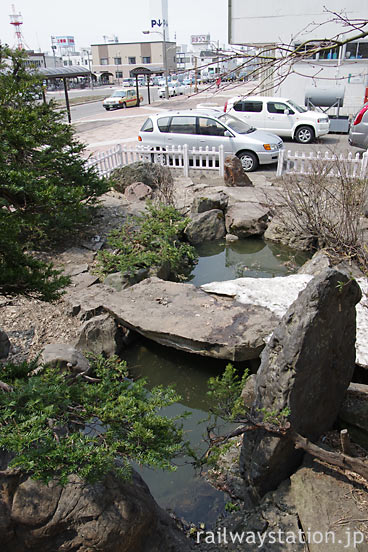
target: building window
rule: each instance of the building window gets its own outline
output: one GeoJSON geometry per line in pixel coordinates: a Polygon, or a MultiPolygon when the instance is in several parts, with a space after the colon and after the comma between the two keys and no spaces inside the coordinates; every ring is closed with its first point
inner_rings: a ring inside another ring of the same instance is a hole
{"type": "Polygon", "coordinates": [[[319,43],[311,43],[313,42],[306,44],[303,45],[299,44],[295,44],[294,47],[296,51],[296,55],[299,55],[305,58],[309,58],[316,59],[318,55],[319,54],[313,53],[315,49],[319,47],[319,43]]]}
{"type": "Polygon", "coordinates": [[[114,60],[114,64],[117,65],[121,65],[122,61],[121,63],[121,57],[115,57],[114,60]]]}
{"type": "Polygon", "coordinates": [[[151,57],[142,57],[142,63],[150,64],[151,62],[151,57]]]}
{"type": "Polygon", "coordinates": [[[359,59],[364,58],[364,59],[368,58],[368,42],[358,42],[356,43],[350,43],[346,45],[346,49],[345,58],[348,59],[359,59]]]}
{"type": "Polygon", "coordinates": [[[68,65],[68,61],[66,60],[65,59],[63,63],[65,67],[66,66],[68,65]]]}
{"type": "Polygon", "coordinates": [[[115,73],[115,77],[118,79],[123,78],[123,72],[119,71],[116,71],[115,73]]]}
{"type": "Polygon", "coordinates": [[[319,52],[319,58],[320,60],[327,59],[334,59],[334,60],[338,59],[339,49],[338,47],[334,48],[333,48],[319,52]]]}
{"type": "Polygon", "coordinates": [[[72,66],[73,62],[72,64],[72,60],[69,60],[69,66],[72,66]]]}
{"type": "Polygon", "coordinates": [[[86,60],[88,59],[84,60],[84,64],[87,65],[88,65],[88,60],[86,60]]]}
{"type": "Polygon", "coordinates": [[[108,65],[108,58],[100,58],[100,65],[108,65]]]}
{"type": "Polygon", "coordinates": [[[131,64],[136,64],[136,57],[128,57],[128,63],[131,64]]]}

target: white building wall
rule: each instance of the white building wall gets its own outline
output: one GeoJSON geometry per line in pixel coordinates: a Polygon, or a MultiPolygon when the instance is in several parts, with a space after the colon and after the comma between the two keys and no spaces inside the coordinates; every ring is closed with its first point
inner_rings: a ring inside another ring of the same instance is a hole
{"type": "MultiPolygon", "coordinates": [[[[337,18],[331,12],[340,13],[347,19],[368,19],[368,0],[308,0],[308,2],[295,2],[295,0],[264,0],[258,4],[237,0],[229,0],[229,43],[243,45],[252,44],[261,48],[266,45],[299,44],[307,40],[322,40],[339,36],[343,39],[359,34],[357,28],[347,34],[348,27],[341,21],[332,21],[337,18]]],[[[293,69],[284,82],[272,89],[271,78],[266,84],[267,93],[291,98],[304,106],[306,88],[313,86],[323,89],[339,86],[345,86],[344,106],[339,112],[346,115],[355,113],[363,103],[368,85],[368,59],[345,59],[343,47],[340,51],[340,59],[310,60],[294,63],[293,69]]]]}
{"type": "Polygon", "coordinates": [[[323,62],[321,62],[317,65],[310,62],[298,63],[295,68],[296,73],[289,75],[285,81],[275,90],[275,94],[282,97],[289,97],[301,105],[305,105],[305,96],[306,90],[315,87],[319,89],[330,89],[336,87],[345,87],[344,104],[340,111],[340,115],[353,115],[360,108],[364,101],[365,91],[367,84],[368,59],[364,61],[355,63],[347,61],[339,66],[335,64],[329,64],[327,60],[322,68],[323,62]],[[323,78],[315,78],[316,73],[321,74],[321,67],[323,71],[323,78]]]}
{"type": "MultiPolygon", "coordinates": [[[[368,12],[367,0],[310,0],[306,1],[284,0],[262,0],[262,2],[251,2],[243,0],[229,0],[230,14],[229,28],[230,30],[229,43],[234,44],[288,43],[295,39],[321,39],[333,36],[340,32],[346,32],[347,28],[343,26],[342,22],[338,23],[331,21],[334,17],[331,13],[327,13],[326,9],[332,12],[344,12],[347,18],[356,19],[362,18],[367,20],[368,12]]],[[[355,29],[352,34],[357,34],[355,29]]]]}

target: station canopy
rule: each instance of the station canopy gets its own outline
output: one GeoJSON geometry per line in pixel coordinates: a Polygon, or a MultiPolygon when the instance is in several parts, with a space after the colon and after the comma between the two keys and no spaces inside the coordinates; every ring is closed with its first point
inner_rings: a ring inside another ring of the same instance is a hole
{"type": "Polygon", "coordinates": [[[37,69],[36,73],[42,76],[47,79],[58,78],[88,77],[92,74],[89,68],[78,66],[71,66],[69,67],[42,68],[37,69]]]}
{"type": "Polygon", "coordinates": [[[160,66],[153,66],[152,68],[142,67],[137,67],[131,70],[129,74],[130,74],[130,77],[135,77],[139,75],[149,75],[162,74],[164,73],[164,69],[160,66]]]}

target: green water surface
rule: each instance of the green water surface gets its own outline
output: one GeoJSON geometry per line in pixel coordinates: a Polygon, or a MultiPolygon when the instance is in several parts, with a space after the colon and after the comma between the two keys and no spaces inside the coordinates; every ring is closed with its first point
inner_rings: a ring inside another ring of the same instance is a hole
{"type": "MultiPolygon", "coordinates": [[[[184,353],[174,349],[165,347],[140,337],[135,344],[125,351],[122,356],[127,361],[132,377],[146,377],[149,389],[156,385],[174,385],[183,400],[165,410],[165,414],[174,416],[186,411],[192,414],[184,421],[185,437],[199,450],[205,450],[203,439],[207,425],[206,420],[211,403],[207,393],[207,382],[210,377],[221,374],[228,361],[221,361],[197,355],[184,353]]],[[[214,281],[229,280],[240,277],[268,277],[281,276],[296,272],[297,268],[307,260],[308,256],[283,246],[268,243],[258,239],[247,239],[228,244],[224,240],[204,243],[198,247],[199,260],[188,281],[197,286],[214,281]]],[[[161,507],[171,509],[187,522],[213,524],[220,513],[224,511],[224,506],[229,497],[223,493],[212,488],[203,478],[198,476],[188,459],[180,459],[177,472],[165,472],[136,468],[148,485],[154,497],[161,507]]],[[[254,372],[254,366],[244,364],[238,367],[240,371],[247,366],[254,372]]]]}

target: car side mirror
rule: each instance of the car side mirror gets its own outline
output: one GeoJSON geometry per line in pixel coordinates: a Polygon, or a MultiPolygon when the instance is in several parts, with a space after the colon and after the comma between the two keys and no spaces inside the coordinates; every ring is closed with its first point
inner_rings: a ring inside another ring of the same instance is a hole
{"type": "Polygon", "coordinates": [[[233,134],[228,130],[227,129],[224,133],[224,136],[227,137],[233,137],[233,134]]]}
{"type": "Polygon", "coordinates": [[[289,109],[286,108],[284,111],[285,116],[286,115],[289,115],[291,113],[289,109]]]}

